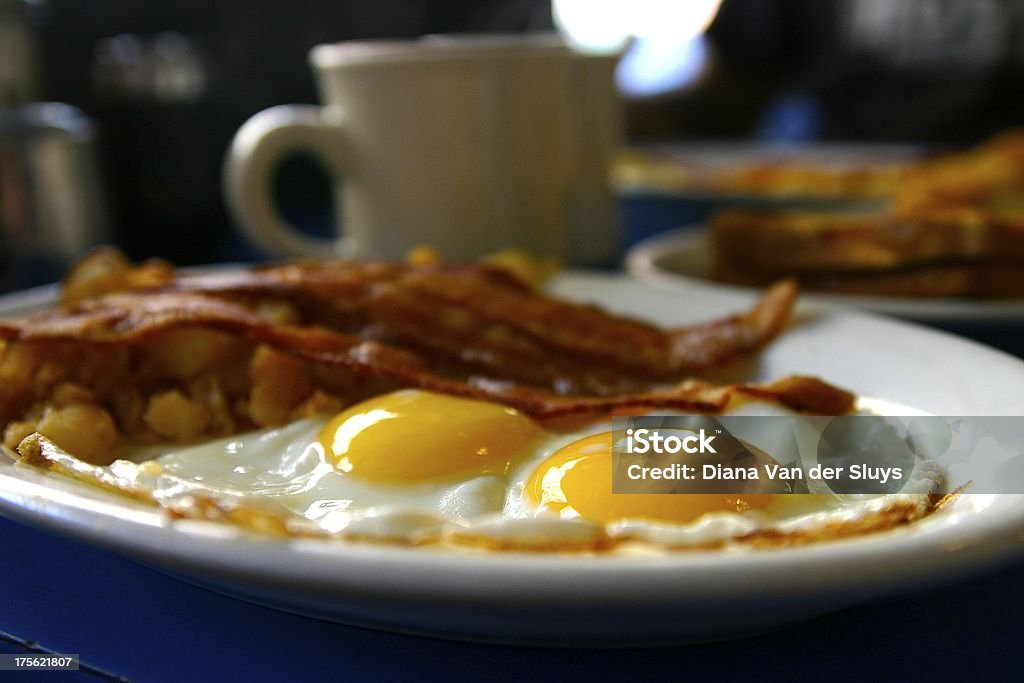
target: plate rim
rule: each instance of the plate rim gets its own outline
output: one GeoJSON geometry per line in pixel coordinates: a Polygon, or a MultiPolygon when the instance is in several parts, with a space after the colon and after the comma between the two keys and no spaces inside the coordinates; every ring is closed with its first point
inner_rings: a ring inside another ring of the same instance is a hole
{"type": "MultiPolygon", "coordinates": [[[[809,293],[801,295],[804,302],[904,318],[917,321],[941,323],[1001,323],[1024,322],[1024,299],[1009,301],[992,301],[957,298],[934,299],[903,297],[882,297],[844,294],[826,294],[809,293]]],[[[628,250],[624,260],[626,271],[640,281],[662,288],[668,287],[675,289],[685,286],[712,288],[739,294],[752,295],[757,292],[756,288],[719,282],[697,275],[673,271],[660,265],[659,260],[671,255],[686,253],[706,253],[708,222],[699,222],[666,230],[636,243],[628,250]]]]}

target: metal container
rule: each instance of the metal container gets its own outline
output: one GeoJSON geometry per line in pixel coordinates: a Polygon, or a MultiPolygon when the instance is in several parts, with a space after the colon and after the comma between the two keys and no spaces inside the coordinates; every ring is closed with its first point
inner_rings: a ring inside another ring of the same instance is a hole
{"type": "Polygon", "coordinates": [[[0,288],[11,289],[54,280],[71,261],[91,246],[111,240],[112,232],[95,153],[93,124],[78,109],[61,103],[34,103],[0,111],[0,288]]]}

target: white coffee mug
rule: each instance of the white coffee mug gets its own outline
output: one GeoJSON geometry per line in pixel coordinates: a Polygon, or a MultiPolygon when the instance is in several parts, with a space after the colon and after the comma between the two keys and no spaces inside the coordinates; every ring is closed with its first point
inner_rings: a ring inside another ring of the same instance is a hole
{"type": "Polygon", "coordinates": [[[450,260],[470,259],[507,247],[520,247],[537,254],[555,255],[572,264],[593,265],[611,262],[618,248],[617,207],[609,186],[609,168],[620,139],[620,110],[612,78],[617,56],[577,54],[557,39],[545,37],[470,37],[436,36],[410,41],[368,41],[316,46],[310,56],[324,106],[280,105],[254,115],[235,135],[224,170],[227,203],[237,223],[262,246],[280,255],[357,258],[401,258],[413,247],[429,244],[450,260]],[[338,207],[335,239],[314,238],[284,221],[272,198],[271,183],[275,167],[287,154],[303,150],[315,153],[333,175],[338,207]]]}

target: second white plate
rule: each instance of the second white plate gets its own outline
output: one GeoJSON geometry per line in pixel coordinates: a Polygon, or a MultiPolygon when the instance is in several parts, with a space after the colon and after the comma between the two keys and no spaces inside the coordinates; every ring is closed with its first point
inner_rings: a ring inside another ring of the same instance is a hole
{"type": "MultiPolygon", "coordinates": [[[[663,288],[712,288],[740,293],[751,294],[754,289],[721,283],[709,279],[711,256],[704,224],[679,228],[662,233],[635,245],[626,255],[626,270],[640,281],[663,288]]],[[[926,322],[962,324],[1024,322],[1024,300],[978,300],[949,298],[939,299],[845,295],[808,294],[803,297],[805,301],[835,306],[849,307],[926,322]]]]}

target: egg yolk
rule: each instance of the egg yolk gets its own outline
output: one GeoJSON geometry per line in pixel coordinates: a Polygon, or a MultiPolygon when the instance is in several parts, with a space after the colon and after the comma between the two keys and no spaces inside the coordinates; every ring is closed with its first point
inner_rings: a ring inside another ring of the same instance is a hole
{"type": "Polygon", "coordinates": [[[526,485],[525,494],[541,509],[556,513],[564,518],[579,517],[597,523],[607,523],[627,518],[638,518],[675,523],[687,523],[709,512],[740,512],[751,508],[763,509],[769,506],[775,497],[771,494],[753,494],[729,495],[716,493],[616,494],[612,492],[613,474],[612,448],[613,435],[609,432],[587,437],[569,444],[552,455],[534,471],[526,485]]]}
{"type": "Polygon", "coordinates": [[[364,479],[405,484],[440,478],[466,477],[487,474],[505,475],[513,462],[544,439],[547,433],[529,418],[515,409],[496,404],[416,390],[404,390],[373,398],[351,407],[330,420],[321,430],[319,440],[327,454],[333,454],[338,470],[364,479]]]}

